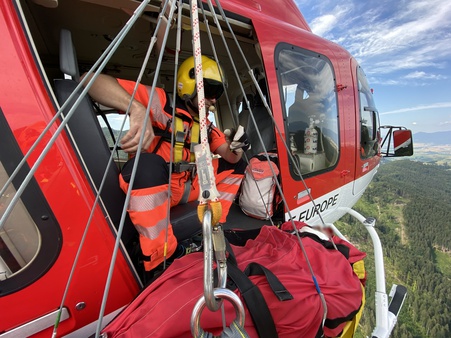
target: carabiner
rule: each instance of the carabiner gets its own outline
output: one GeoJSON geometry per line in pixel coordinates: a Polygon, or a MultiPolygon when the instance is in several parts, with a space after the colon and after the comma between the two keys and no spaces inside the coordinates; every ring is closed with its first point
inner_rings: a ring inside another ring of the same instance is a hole
{"type": "Polygon", "coordinates": [[[227,269],[225,253],[225,241],[221,226],[212,228],[211,223],[211,213],[208,209],[204,215],[203,224],[203,236],[204,258],[204,298],[207,306],[212,312],[216,311],[220,308],[222,301],[218,301],[214,296],[213,259],[213,248],[215,251],[217,260],[218,276],[218,288],[225,288],[227,279],[227,269]]]}
{"type": "MultiPolygon", "coordinates": [[[[228,289],[222,288],[215,288],[213,292],[214,297],[227,300],[231,302],[234,307],[236,315],[236,319],[234,321],[240,328],[244,327],[245,318],[245,314],[243,305],[239,297],[235,293],[228,289]]],[[[203,337],[205,332],[203,330],[200,326],[200,320],[201,314],[206,305],[205,297],[203,295],[198,301],[195,306],[191,318],[191,332],[194,337],[203,337]]]]}

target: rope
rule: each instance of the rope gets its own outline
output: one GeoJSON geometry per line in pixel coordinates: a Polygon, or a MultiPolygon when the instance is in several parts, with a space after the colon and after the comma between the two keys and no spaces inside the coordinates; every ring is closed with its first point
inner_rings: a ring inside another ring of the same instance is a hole
{"type": "MultiPolygon", "coordinates": [[[[295,161],[285,140],[275,120],[272,112],[260,88],[252,70],[238,41],[230,25],[230,23],[221,6],[219,0],[215,0],[216,6],[225,22],[242,57],[246,65],[249,74],[267,111],[270,119],[272,120],[278,134],[292,162],[300,174],[300,169],[298,165],[295,161]]],[[[270,164],[270,168],[279,192],[292,224],[294,233],[297,237],[299,244],[307,263],[312,280],[319,295],[324,310],[323,319],[323,327],[327,314],[327,305],[323,294],[320,289],[310,262],[296,227],[287,202],[272,166],[270,164]]],[[[233,66],[237,79],[240,79],[232,56],[223,34],[221,34],[226,49],[233,66]]],[[[256,130],[260,142],[263,146],[264,143],[259,130],[251,108],[249,106],[249,113],[256,130]]],[[[301,180],[309,197],[314,205],[314,199],[304,179],[301,174],[301,180]]],[[[215,13],[211,0],[208,0],[208,4],[212,13],[215,13]]],[[[264,149],[265,157],[269,163],[270,161],[267,149],[264,149]]],[[[245,94],[245,92],[240,81],[238,81],[243,94],[245,94]]],[[[325,223],[320,213],[319,215],[320,219],[324,227],[325,223]]],[[[222,30],[216,19],[218,29],[222,32],[222,30]]],[[[332,240],[332,242],[335,248],[335,245],[332,240]]]]}
{"type": "Polygon", "coordinates": [[[191,12],[191,20],[193,44],[193,52],[195,68],[195,75],[198,103],[200,130],[200,144],[194,147],[200,189],[198,213],[199,219],[202,223],[204,214],[209,204],[212,209],[212,225],[216,225],[219,221],[222,214],[222,209],[219,199],[219,194],[216,188],[215,177],[213,173],[213,168],[211,155],[208,142],[207,119],[205,104],[204,86],[203,77],[202,60],[199,25],[197,0],[190,0],[191,12]]]}
{"type": "MultiPolygon", "coordinates": [[[[96,338],[99,338],[104,313],[111,283],[120,242],[120,235],[117,236],[113,252],[103,296],[96,329],[96,338]]],[[[132,171],[128,190],[126,194],[126,198],[122,212],[118,234],[121,233],[125,223],[125,219],[133,185],[142,148],[144,137],[144,131],[140,137],[137,151],[132,171]]],[[[145,71],[145,67],[150,57],[150,55],[156,40],[156,36],[159,27],[162,21],[163,14],[160,14],[159,20],[147,52],[146,56],[139,73],[138,77],[127,112],[128,113],[137,90],[138,86],[145,71]]],[[[152,85],[149,101],[146,110],[146,115],[142,125],[144,129],[150,117],[150,108],[154,98],[157,78],[155,75],[152,85]]],[[[155,73],[159,74],[164,53],[164,47],[165,47],[170,26],[167,25],[164,38],[163,37],[162,48],[158,60],[155,73]]],[[[169,17],[172,18],[175,7],[175,2],[173,2],[171,6],[169,17]]],[[[168,2],[167,0],[164,5],[161,13],[165,13],[168,2]]]]}

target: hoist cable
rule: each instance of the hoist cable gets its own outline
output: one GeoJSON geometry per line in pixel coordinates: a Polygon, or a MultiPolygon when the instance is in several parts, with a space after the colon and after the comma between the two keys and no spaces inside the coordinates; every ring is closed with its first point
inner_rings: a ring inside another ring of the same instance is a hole
{"type": "MultiPolygon", "coordinates": [[[[2,229],[13,209],[38,168],[54,143],[65,127],[78,106],[90,88],[89,82],[74,103],[72,107],[62,121],[40,154],[16,192],[7,208],[5,210],[0,220],[0,230],[2,229]]],[[[113,53],[118,47],[123,38],[144,10],[149,0],[142,2],[120,32],[97,61],[88,74],[92,74],[94,69],[101,63],[97,71],[95,72],[96,76],[101,72],[109,60],[106,56],[111,52],[113,53]]],[[[4,186],[1,191],[3,193],[21,169],[21,168],[47,132],[55,121],[61,116],[63,111],[81,88],[86,80],[85,77],[77,86],[72,94],[68,98],[55,115],[43,131],[19,164],[14,171],[4,186]]]]}
{"type": "MultiPolygon", "coordinates": [[[[96,331],[96,338],[98,338],[100,333],[103,315],[104,313],[111,283],[120,242],[120,236],[117,236],[111,260],[108,274],[98,319],[96,331]]],[[[140,136],[138,147],[135,158],[130,179],[129,186],[126,195],[119,228],[121,232],[124,226],[127,211],[127,207],[129,203],[132,189],[143,144],[144,136],[144,130],[140,136]]],[[[170,25],[167,25],[161,49],[156,68],[150,95],[143,124],[143,130],[145,129],[150,117],[150,108],[152,104],[155,93],[156,83],[161,66],[170,25]]],[[[135,93],[143,75],[155,41],[158,30],[156,29],[150,44],[144,61],[143,62],[128,109],[129,110],[133,101],[135,93]]],[[[157,28],[158,28],[162,21],[162,19],[169,1],[166,1],[160,14],[157,28]]],[[[171,5],[169,17],[172,20],[173,13],[175,8],[175,0],[171,5]]]]}
{"type": "MultiPolygon", "coordinates": [[[[176,97],[177,93],[177,79],[179,56],[181,48],[181,30],[182,8],[182,0],[178,0],[177,26],[176,41],[175,57],[174,64],[174,73],[173,96],[173,105],[172,109],[171,136],[171,145],[175,145],[174,144],[175,132],[176,97]]],[[[168,194],[167,213],[166,220],[167,218],[166,227],[164,244],[166,248],[168,244],[168,235],[171,203],[168,202],[171,200],[171,191],[172,173],[173,161],[174,147],[172,146],[170,148],[169,172],[168,185],[168,194]]],[[[163,263],[163,268],[165,271],[167,262],[166,250],[164,250],[163,263]]]]}
{"type": "MultiPolygon", "coordinates": [[[[279,136],[293,163],[296,163],[293,158],[287,144],[283,138],[281,132],[276,123],[271,110],[267,103],[266,99],[263,94],[244,54],[225,14],[218,0],[215,0],[216,5],[226,24],[240,52],[252,79],[264,104],[270,118],[271,118],[279,136]]],[[[313,269],[293,220],[288,204],[275,174],[274,170],[270,164],[270,168],[279,192],[283,201],[285,207],[288,212],[291,222],[293,226],[293,230],[297,237],[300,246],[305,258],[314,283],[322,303],[324,312],[323,319],[323,326],[327,315],[327,305],[324,296],[321,291],[317,282],[313,269]]],[[[258,138],[262,145],[264,145],[264,143],[251,109],[249,109],[250,115],[256,129],[258,138]]],[[[301,175],[302,182],[308,193],[313,204],[314,204],[314,200],[304,180],[301,175]]],[[[265,157],[269,163],[270,160],[267,151],[264,146],[265,157]]],[[[320,216],[321,219],[324,225],[322,217],[320,216]]],[[[235,66],[234,69],[236,71],[235,66]]],[[[240,85],[242,87],[241,82],[240,85]]]]}

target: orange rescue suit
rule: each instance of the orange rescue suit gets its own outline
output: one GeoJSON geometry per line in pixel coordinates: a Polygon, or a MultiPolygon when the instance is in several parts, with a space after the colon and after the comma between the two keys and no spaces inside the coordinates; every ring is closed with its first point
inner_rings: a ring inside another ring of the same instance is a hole
{"type": "MultiPolygon", "coordinates": [[[[131,194],[128,210],[131,219],[140,236],[140,244],[144,259],[144,266],[146,271],[152,270],[162,262],[165,256],[170,257],[174,252],[177,246],[177,240],[173,234],[172,227],[167,217],[169,181],[165,181],[145,187],[133,188],[131,194]]],[[[151,105],[150,116],[154,130],[156,136],[147,150],[147,153],[140,156],[155,154],[160,156],[168,164],[170,160],[171,148],[171,142],[164,133],[171,135],[172,110],[166,92],[160,88],[156,88],[151,105]]],[[[242,181],[243,175],[234,173],[233,169],[223,171],[218,174],[218,160],[213,161],[217,187],[223,210],[220,222],[225,222],[226,217],[242,181]]],[[[170,206],[178,205],[181,201],[188,202],[196,200],[199,194],[197,176],[192,177],[190,170],[183,172],[173,172],[171,176],[171,191],[170,206]]],[[[192,127],[196,123],[191,115],[182,104],[177,104],[176,109],[176,117],[183,122],[184,145],[180,156],[182,161],[192,161],[192,154],[190,148],[192,127]]],[[[226,143],[225,135],[209,121],[207,125],[209,130],[209,140],[210,150],[213,154],[222,144],[226,143]]],[[[150,88],[140,84],[134,98],[147,108],[150,97],[150,88]]],[[[157,175],[163,168],[152,160],[152,164],[145,168],[144,175],[157,175]]],[[[128,93],[132,94],[136,82],[118,79],[119,83],[128,93]]],[[[129,184],[121,174],[119,178],[121,187],[124,192],[128,191],[129,184]]],[[[137,171],[137,175],[142,174],[142,169],[137,171]]]]}

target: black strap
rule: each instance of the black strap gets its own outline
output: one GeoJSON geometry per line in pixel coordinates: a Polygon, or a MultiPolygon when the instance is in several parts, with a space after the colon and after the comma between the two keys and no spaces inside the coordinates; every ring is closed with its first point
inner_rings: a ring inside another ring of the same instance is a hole
{"type": "Polygon", "coordinates": [[[260,290],[247,276],[261,275],[265,276],[272,291],[280,301],[284,301],[293,299],[293,297],[276,276],[271,271],[260,264],[253,262],[249,264],[243,272],[238,268],[236,258],[230,244],[226,239],[226,250],[229,254],[227,260],[227,272],[228,276],[239,290],[243,297],[247,307],[250,313],[255,327],[258,333],[260,338],[277,338],[278,336],[274,321],[265,299],[260,290]]]}
{"type": "Polygon", "coordinates": [[[280,281],[270,270],[258,263],[252,262],[245,268],[244,274],[247,276],[263,275],[267,278],[268,283],[276,297],[281,301],[285,301],[293,299],[293,297],[290,293],[280,281]]]}
{"type": "Polygon", "coordinates": [[[229,262],[227,264],[227,272],[229,276],[238,288],[242,296],[251,315],[252,320],[260,338],[277,338],[278,336],[272,316],[265,300],[259,288],[236,266],[229,262]]]}
{"type": "MultiPolygon", "coordinates": [[[[248,278],[248,276],[261,275],[265,276],[273,292],[280,301],[290,300],[294,298],[280,281],[269,269],[258,263],[253,262],[249,264],[243,272],[238,268],[236,258],[232,248],[228,240],[226,240],[226,250],[229,254],[227,258],[227,272],[228,276],[235,285],[228,285],[228,288],[234,290],[236,286],[242,294],[247,307],[251,315],[255,327],[258,333],[260,338],[276,338],[278,337],[274,321],[266,302],[258,287],[248,278]]],[[[324,338],[324,333],[321,322],[314,338],[324,338]]],[[[217,279],[214,284],[217,285],[217,279]]]]}
{"type": "Polygon", "coordinates": [[[153,128],[155,136],[160,136],[160,138],[157,144],[153,150],[152,153],[157,153],[163,141],[167,141],[168,136],[169,138],[169,143],[171,140],[171,134],[168,132],[170,128],[172,122],[172,118],[167,121],[166,127],[164,131],[155,126],[153,128]]]}
{"type": "Polygon", "coordinates": [[[229,254],[227,258],[227,274],[234,284],[234,286],[229,287],[233,290],[235,285],[242,295],[248,309],[251,315],[252,320],[260,338],[277,338],[278,336],[271,313],[263,296],[259,288],[249,279],[247,275],[238,268],[236,258],[230,243],[226,239],[226,250],[229,254]]]}

